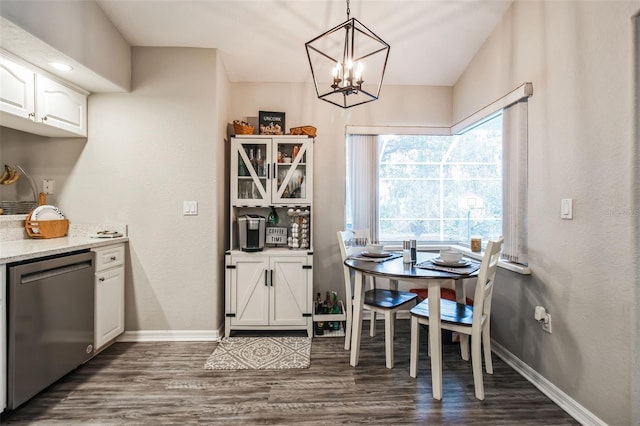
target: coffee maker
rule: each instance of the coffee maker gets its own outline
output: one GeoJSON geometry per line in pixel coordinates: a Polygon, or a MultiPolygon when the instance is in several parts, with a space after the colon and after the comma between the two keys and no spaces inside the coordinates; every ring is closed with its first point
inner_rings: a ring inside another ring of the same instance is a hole
{"type": "Polygon", "coordinates": [[[260,251],[264,248],[266,225],[266,219],[262,216],[248,214],[238,218],[238,240],[239,246],[242,251],[251,252],[260,251]]]}

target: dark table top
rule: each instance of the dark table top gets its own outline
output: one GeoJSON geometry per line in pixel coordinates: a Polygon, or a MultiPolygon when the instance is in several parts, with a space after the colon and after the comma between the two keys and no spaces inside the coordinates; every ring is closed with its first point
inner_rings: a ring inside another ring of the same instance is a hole
{"type": "MultiPolygon", "coordinates": [[[[404,264],[402,257],[382,262],[377,262],[353,259],[348,258],[344,264],[353,269],[371,275],[394,279],[455,279],[453,280],[475,277],[478,275],[478,271],[468,275],[463,275],[434,270],[420,268],[416,268],[410,264],[404,264]]],[[[417,263],[425,261],[429,259],[438,257],[438,253],[424,252],[417,252],[417,263]]]]}

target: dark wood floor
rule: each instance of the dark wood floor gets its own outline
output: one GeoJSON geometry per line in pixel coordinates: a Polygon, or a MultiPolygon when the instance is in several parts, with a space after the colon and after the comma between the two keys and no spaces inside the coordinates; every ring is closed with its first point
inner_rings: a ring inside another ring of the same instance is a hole
{"type": "Polygon", "coordinates": [[[400,425],[410,424],[437,425],[570,425],[578,423],[502,361],[494,355],[494,376],[485,376],[486,399],[480,402],[474,398],[471,364],[460,359],[458,345],[444,346],[443,401],[432,400],[430,364],[426,354],[426,335],[424,331],[418,379],[409,378],[409,320],[399,320],[396,342],[396,367],[391,370],[384,368],[384,342],[382,321],[378,324],[379,335],[375,338],[363,337],[360,364],[356,369],[349,366],[349,353],[343,350],[343,338],[314,338],[312,346],[310,368],[301,370],[258,371],[204,371],[203,364],[217,343],[117,343],[56,383],[16,410],[5,412],[0,419],[2,424],[55,425],[217,424],[221,425],[242,424],[248,425],[269,424],[321,425],[354,423],[400,425]]]}

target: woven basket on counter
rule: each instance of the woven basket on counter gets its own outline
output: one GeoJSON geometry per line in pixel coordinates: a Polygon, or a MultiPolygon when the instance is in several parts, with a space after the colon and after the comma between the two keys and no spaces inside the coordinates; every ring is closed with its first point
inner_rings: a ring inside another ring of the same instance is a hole
{"type": "MultiPolygon", "coordinates": [[[[43,239],[63,237],[67,235],[69,227],[69,223],[68,219],[46,220],[31,220],[35,209],[30,212],[25,221],[25,230],[29,237],[37,239],[43,239]]],[[[37,205],[44,206],[46,203],[46,193],[40,192],[37,205]]]]}
{"type": "Polygon", "coordinates": [[[31,220],[31,215],[30,213],[25,222],[25,229],[29,237],[39,239],[57,238],[66,236],[69,228],[69,223],[68,219],[52,220],[31,220]]]}

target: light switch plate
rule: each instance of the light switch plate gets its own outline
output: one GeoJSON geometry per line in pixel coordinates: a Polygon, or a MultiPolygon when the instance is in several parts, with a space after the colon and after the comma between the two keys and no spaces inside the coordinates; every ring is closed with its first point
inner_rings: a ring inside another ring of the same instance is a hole
{"type": "Polygon", "coordinates": [[[570,197],[569,199],[562,199],[561,202],[561,219],[571,220],[573,219],[573,215],[572,211],[573,209],[572,203],[573,205],[573,201],[570,197]]]}
{"type": "Polygon", "coordinates": [[[198,213],[198,205],[197,201],[184,201],[183,204],[183,215],[187,216],[188,215],[197,215],[198,213]]]}

